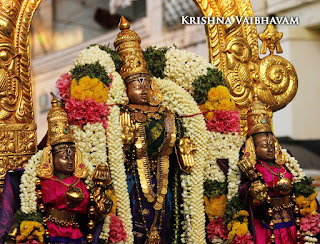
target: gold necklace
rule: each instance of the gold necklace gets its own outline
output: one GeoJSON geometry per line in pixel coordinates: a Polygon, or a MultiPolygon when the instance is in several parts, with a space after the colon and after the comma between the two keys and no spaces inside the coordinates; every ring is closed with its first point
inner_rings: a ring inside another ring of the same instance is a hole
{"type": "Polygon", "coordinates": [[[51,177],[50,179],[57,182],[61,183],[67,187],[68,187],[68,189],[65,196],[66,197],[71,201],[69,202],[66,201],[66,203],[72,208],[74,208],[77,203],[81,202],[84,198],[84,194],[82,190],[78,187],[75,186],[80,182],[80,178],[77,179],[79,180],[75,183],[72,183],[68,184],[64,182],[61,180],[51,177]]]}
{"type": "MultiPolygon", "coordinates": [[[[279,172],[279,168],[278,171],[278,173],[275,173],[266,163],[264,166],[264,162],[261,162],[261,165],[266,168],[267,168],[270,173],[276,176],[278,176],[278,180],[275,186],[273,182],[273,186],[275,190],[275,191],[282,195],[286,195],[286,194],[290,193],[290,192],[292,188],[292,185],[291,180],[284,176],[287,172],[286,168],[281,165],[280,164],[280,168],[284,168],[284,172],[282,173],[279,172]]],[[[272,179],[274,180],[273,176],[272,179]]]]}

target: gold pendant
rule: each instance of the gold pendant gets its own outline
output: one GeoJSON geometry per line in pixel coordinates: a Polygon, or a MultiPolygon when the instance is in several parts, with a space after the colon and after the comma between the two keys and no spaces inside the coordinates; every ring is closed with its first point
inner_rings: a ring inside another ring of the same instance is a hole
{"type": "Polygon", "coordinates": [[[159,244],[161,243],[161,239],[159,234],[157,230],[153,230],[153,232],[152,230],[148,236],[148,240],[147,243],[152,244],[159,244]]]}
{"type": "Polygon", "coordinates": [[[79,202],[83,200],[84,198],[84,194],[81,189],[72,185],[68,187],[68,189],[66,194],[68,199],[69,199],[74,202],[79,202]]]}
{"type": "Polygon", "coordinates": [[[292,184],[290,180],[286,177],[280,176],[280,178],[276,184],[275,189],[277,192],[283,195],[285,195],[289,193],[290,193],[290,192],[292,188],[292,184]]]}

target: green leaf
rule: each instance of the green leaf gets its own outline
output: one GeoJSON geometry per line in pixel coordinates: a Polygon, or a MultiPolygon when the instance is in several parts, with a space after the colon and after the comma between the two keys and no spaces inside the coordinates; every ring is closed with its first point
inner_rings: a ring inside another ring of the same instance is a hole
{"type": "Polygon", "coordinates": [[[30,214],[23,213],[21,209],[17,211],[14,217],[14,222],[18,224],[19,227],[21,223],[21,222],[26,221],[33,221],[38,222],[42,224],[43,224],[43,220],[40,214],[40,213],[37,212],[30,214]]]}
{"type": "Polygon", "coordinates": [[[100,62],[97,62],[93,64],[77,65],[70,71],[72,79],[76,79],[78,82],[82,77],[87,76],[88,76],[93,79],[93,78],[97,78],[107,86],[108,86],[111,81],[112,83],[112,80],[105,70],[99,63],[100,62]]]}
{"type": "Polygon", "coordinates": [[[166,58],[165,55],[169,48],[167,47],[155,48],[157,47],[148,46],[143,52],[144,57],[147,65],[147,68],[151,75],[163,79],[165,75],[164,76],[164,71],[166,62],[166,58]]]}
{"type": "Polygon", "coordinates": [[[243,205],[238,197],[234,197],[229,201],[227,202],[226,211],[224,216],[225,218],[225,222],[228,223],[231,221],[232,221],[234,214],[241,210],[245,210],[245,209],[244,205],[243,205]]]}
{"type": "Polygon", "coordinates": [[[227,193],[227,182],[220,182],[216,181],[206,180],[204,183],[204,194],[209,198],[213,198],[217,196],[224,195],[228,194],[227,193]]]}
{"type": "Polygon", "coordinates": [[[293,191],[297,197],[301,195],[305,196],[303,197],[307,197],[315,192],[315,187],[311,185],[314,179],[310,178],[312,177],[307,177],[305,176],[302,180],[298,182],[293,185],[293,191]]]}

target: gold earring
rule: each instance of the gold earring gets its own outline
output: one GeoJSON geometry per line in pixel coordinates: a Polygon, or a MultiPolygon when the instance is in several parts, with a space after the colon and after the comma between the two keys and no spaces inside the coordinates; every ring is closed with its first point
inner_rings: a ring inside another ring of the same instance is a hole
{"type": "Polygon", "coordinates": [[[284,165],[286,162],[286,160],[283,154],[282,153],[280,145],[278,141],[275,136],[273,136],[275,143],[275,160],[278,165],[284,165]]]}
{"type": "Polygon", "coordinates": [[[41,178],[51,178],[53,175],[53,158],[51,150],[51,146],[46,146],[43,151],[43,156],[40,165],[37,170],[37,176],[41,178]]]}
{"type": "Polygon", "coordinates": [[[87,178],[87,177],[89,173],[87,168],[84,164],[82,159],[82,155],[80,150],[76,146],[75,163],[75,170],[74,175],[77,177],[82,179],[87,178]]]}
{"type": "Polygon", "coordinates": [[[151,89],[150,94],[149,101],[148,101],[151,106],[155,106],[159,105],[162,101],[163,97],[163,95],[159,87],[156,82],[152,81],[151,82],[151,89]]]}

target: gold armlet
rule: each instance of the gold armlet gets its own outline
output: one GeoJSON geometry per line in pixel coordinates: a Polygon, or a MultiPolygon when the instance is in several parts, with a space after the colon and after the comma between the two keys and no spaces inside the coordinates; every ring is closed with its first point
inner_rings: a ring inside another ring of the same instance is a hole
{"type": "Polygon", "coordinates": [[[253,205],[256,206],[257,206],[263,203],[266,199],[268,195],[268,189],[265,183],[264,185],[260,180],[256,180],[258,181],[253,182],[250,187],[249,190],[250,195],[252,200],[253,205]]]}
{"type": "Polygon", "coordinates": [[[195,164],[193,155],[195,150],[196,150],[193,143],[192,142],[189,137],[184,137],[179,140],[179,144],[176,147],[176,151],[179,163],[181,170],[185,171],[186,172],[190,172],[194,166],[195,164]]]}

